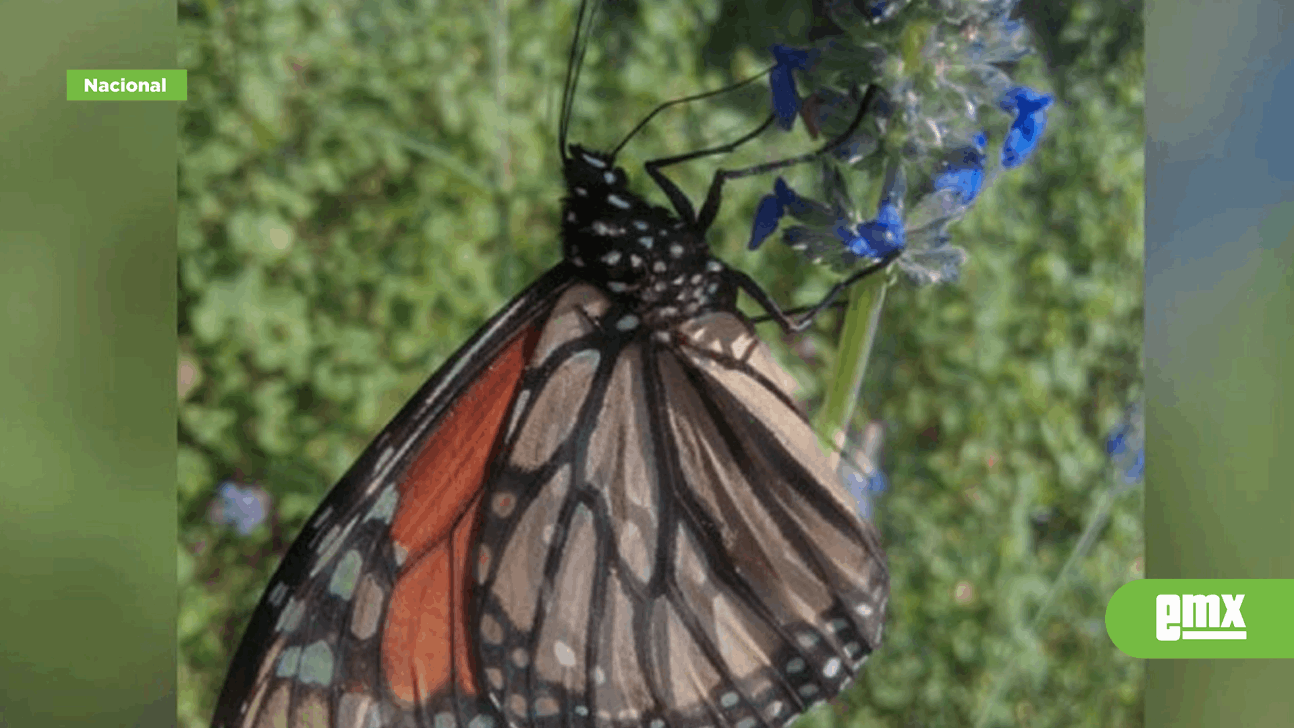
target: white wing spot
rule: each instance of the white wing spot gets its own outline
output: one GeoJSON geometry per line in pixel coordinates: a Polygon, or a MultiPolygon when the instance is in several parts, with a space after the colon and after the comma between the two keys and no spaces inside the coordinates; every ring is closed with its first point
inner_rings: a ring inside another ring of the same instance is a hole
{"type": "Polygon", "coordinates": [[[610,171],[604,172],[604,181],[609,185],[614,185],[616,180],[614,173],[610,171]]]}
{"type": "Polygon", "coordinates": [[[478,583],[484,583],[488,577],[492,561],[492,549],[487,545],[483,544],[478,547],[477,564],[477,577],[478,583]]]}
{"type": "Polygon", "coordinates": [[[800,695],[806,698],[809,698],[818,693],[819,689],[817,685],[813,683],[807,683],[799,688],[800,695]]]}
{"type": "Polygon", "coordinates": [[[638,317],[632,314],[628,314],[620,319],[616,324],[616,328],[621,331],[629,331],[634,329],[639,325],[639,321],[638,317]]]}
{"type": "Polygon", "coordinates": [[[595,667],[593,671],[593,677],[595,685],[601,685],[605,683],[606,679],[605,674],[601,667],[595,667]]]}
{"type": "Polygon", "coordinates": [[[615,265],[621,259],[622,255],[619,251],[612,251],[601,257],[602,262],[608,265],[615,265]]]}
{"type": "Polygon", "coordinates": [[[525,650],[521,648],[515,648],[511,655],[512,661],[518,668],[525,668],[529,663],[529,653],[525,650]]]}
{"type": "Polygon", "coordinates": [[[848,624],[845,619],[836,618],[827,623],[827,627],[830,632],[836,635],[847,628],[848,624]]]}
{"type": "Polygon", "coordinates": [[[625,283],[616,281],[612,281],[607,284],[607,289],[614,293],[621,293],[628,289],[625,283]]]}
{"type": "Polygon", "coordinates": [[[316,553],[321,554],[326,553],[334,540],[340,535],[341,529],[340,525],[334,525],[323,537],[316,546],[316,553]]]}
{"type": "Polygon", "coordinates": [[[328,644],[322,639],[309,645],[302,651],[299,678],[304,683],[312,683],[322,686],[326,686],[330,684],[333,673],[333,654],[328,644]]]}
{"type": "Polygon", "coordinates": [[[643,262],[642,258],[635,254],[630,254],[630,260],[632,267],[637,268],[642,266],[643,262]]]}
{"type": "Polygon", "coordinates": [[[677,258],[682,256],[683,252],[683,247],[679,244],[675,243],[670,246],[670,252],[671,256],[677,258]]]}
{"type": "Polygon", "coordinates": [[[786,670],[788,674],[797,674],[801,672],[805,669],[806,665],[804,660],[798,657],[792,659],[787,663],[786,670]]]}
{"type": "Polygon", "coordinates": [[[297,646],[285,648],[280,656],[276,670],[276,676],[286,678],[295,676],[299,667],[301,652],[301,648],[297,646]]]}
{"type": "Polygon", "coordinates": [[[274,606],[278,608],[287,592],[287,586],[281,582],[277,582],[270,591],[268,598],[268,601],[274,606]]]}
{"type": "Polygon", "coordinates": [[[860,603],[854,610],[863,617],[871,617],[874,612],[873,608],[867,603],[860,603]]]}
{"type": "Polygon", "coordinates": [[[726,708],[731,708],[737,705],[738,701],[738,697],[736,693],[730,691],[721,696],[720,701],[721,705],[726,708]]]}
{"type": "Polygon", "coordinates": [[[640,236],[637,242],[645,248],[647,249],[651,249],[654,243],[654,239],[649,236],[640,236]]]}
{"type": "Polygon", "coordinates": [[[330,579],[328,588],[331,593],[345,601],[349,601],[354,592],[362,566],[362,557],[357,549],[350,549],[342,557],[334,569],[330,579]]]}
{"type": "Polygon", "coordinates": [[[576,657],[571,647],[563,641],[559,640],[554,643],[554,655],[560,665],[567,667],[574,667],[576,663],[576,657]]]}
{"type": "Polygon", "coordinates": [[[314,526],[316,529],[322,527],[328,520],[331,516],[334,508],[330,505],[321,511],[314,519],[314,526]]]}
{"type": "Polygon", "coordinates": [[[399,494],[394,484],[385,489],[377,499],[372,507],[366,515],[364,520],[377,520],[383,523],[390,524],[399,501],[399,494]]]}
{"type": "Polygon", "coordinates": [[[574,187],[574,192],[579,196],[583,197],[587,196],[587,190],[581,187],[574,187]]]}
{"type": "Polygon", "coordinates": [[[811,648],[817,644],[820,638],[814,633],[805,631],[807,632],[801,632],[797,637],[797,641],[800,646],[804,648],[811,648]]]}
{"type": "Polygon", "coordinates": [[[636,220],[632,223],[634,227],[640,231],[646,231],[649,227],[647,223],[640,220],[636,220]]]}
{"type": "Polygon", "coordinates": [[[838,673],[841,667],[841,661],[837,658],[830,658],[824,666],[822,670],[823,677],[834,678],[838,673]]]}
{"type": "Polygon", "coordinates": [[[517,499],[513,493],[509,492],[500,492],[495,495],[492,500],[492,511],[497,517],[504,518],[510,516],[516,504],[517,499]]]}
{"type": "Polygon", "coordinates": [[[599,169],[606,169],[606,163],[600,159],[587,154],[581,154],[586,163],[599,169]]]}
{"type": "Polygon", "coordinates": [[[523,389],[518,393],[516,401],[513,406],[513,410],[508,430],[509,438],[515,430],[522,414],[525,410],[525,406],[528,401],[530,394],[530,389],[523,389]]]}
{"type": "Polygon", "coordinates": [[[486,614],[481,618],[480,629],[480,634],[486,643],[496,645],[501,643],[503,638],[503,630],[500,624],[494,616],[486,614]]]}
{"type": "Polygon", "coordinates": [[[557,700],[550,696],[538,697],[534,702],[534,712],[537,717],[550,717],[558,714],[560,710],[557,700]]]}
{"type": "Polygon", "coordinates": [[[615,194],[611,194],[607,196],[607,201],[613,205],[622,209],[631,209],[631,203],[615,194]]]}
{"type": "Polygon", "coordinates": [[[753,728],[756,722],[754,718],[750,717],[746,717],[737,722],[736,728],[753,728]]]}
{"type": "Polygon", "coordinates": [[[719,272],[723,269],[723,265],[717,261],[712,260],[707,263],[706,269],[710,272],[719,272]]]}

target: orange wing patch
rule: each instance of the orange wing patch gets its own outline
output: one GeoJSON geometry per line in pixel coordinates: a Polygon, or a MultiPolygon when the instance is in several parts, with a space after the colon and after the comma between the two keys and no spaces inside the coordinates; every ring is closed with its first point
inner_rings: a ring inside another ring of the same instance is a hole
{"type": "Polygon", "coordinates": [[[394,587],[383,632],[382,663],[388,686],[396,698],[410,704],[424,700],[452,686],[463,695],[477,695],[469,647],[467,613],[471,587],[469,562],[478,522],[481,493],[495,446],[539,334],[539,328],[531,328],[513,339],[490,366],[463,394],[416,456],[399,486],[400,505],[390,531],[394,544],[410,556],[394,587]]]}

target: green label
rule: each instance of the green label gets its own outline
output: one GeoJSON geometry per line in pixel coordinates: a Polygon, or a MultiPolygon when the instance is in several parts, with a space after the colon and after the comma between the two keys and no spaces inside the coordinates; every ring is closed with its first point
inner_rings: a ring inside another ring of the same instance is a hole
{"type": "Polygon", "coordinates": [[[1156,659],[1223,658],[1294,658],[1294,579],[1142,579],[1125,584],[1112,597],[1107,607],[1106,626],[1110,638],[1120,650],[1131,657],[1156,659]]]}
{"type": "Polygon", "coordinates": [[[67,70],[67,100],[143,100],[182,101],[187,99],[187,70],[67,70]]]}

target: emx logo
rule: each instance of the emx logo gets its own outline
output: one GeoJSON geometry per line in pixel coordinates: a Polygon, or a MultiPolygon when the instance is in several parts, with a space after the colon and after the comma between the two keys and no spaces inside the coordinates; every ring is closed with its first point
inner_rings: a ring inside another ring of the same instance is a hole
{"type": "Polygon", "coordinates": [[[1156,598],[1156,638],[1160,641],[1176,641],[1180,639],[1221,640],[1246,640],[1247,636],[1241,609],[1245,594],[1181,594],[1159,594],[1156,598]]]}
{"type": "Polygon", "coordinates": [[[1139,579],[1124,584],[1110,599],[1105,620],[1107,631],[1115,646],[1130,657],[1156,659],[1294,658],[1294,625],[1289,605],[1294,603],[1294,579],[1139,579]]]}

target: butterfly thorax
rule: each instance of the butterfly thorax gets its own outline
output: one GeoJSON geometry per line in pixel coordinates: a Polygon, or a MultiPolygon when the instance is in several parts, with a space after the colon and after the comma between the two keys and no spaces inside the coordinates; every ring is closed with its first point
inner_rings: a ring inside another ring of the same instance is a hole
{"type": "Polygon", "coordinates": [[[653,205],[628,190],[624,169],[615,166],[611,156],[572,145],[565,167],[567,194],[563,206],[564,258],[576,267],[584,279],[599,286],[635,310],[647,328],[660,330],[702,313],[732,306],[735,293],[722,274],[724,265],[710,255],[702,233],[664,208],[653,205]]]}

